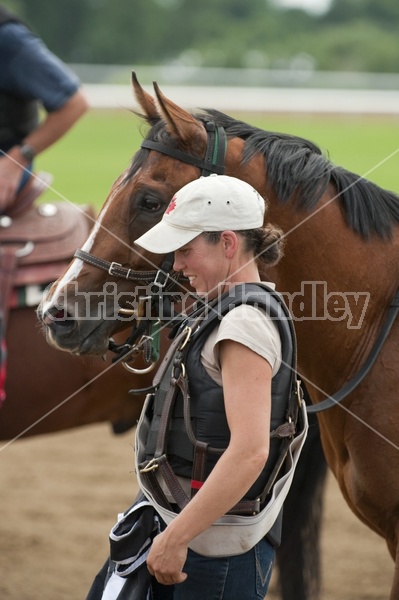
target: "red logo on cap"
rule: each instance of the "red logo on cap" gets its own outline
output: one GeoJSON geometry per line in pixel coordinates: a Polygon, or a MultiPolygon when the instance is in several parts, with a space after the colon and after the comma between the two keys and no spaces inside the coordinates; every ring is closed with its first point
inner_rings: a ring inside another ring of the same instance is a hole
{"type": "Polygon", "coordinates": [[[175,196],[174,196],[168,206],[165,212],[165,214],[168,214],[173,211],[176,207],[176,203],[175,196]]]}

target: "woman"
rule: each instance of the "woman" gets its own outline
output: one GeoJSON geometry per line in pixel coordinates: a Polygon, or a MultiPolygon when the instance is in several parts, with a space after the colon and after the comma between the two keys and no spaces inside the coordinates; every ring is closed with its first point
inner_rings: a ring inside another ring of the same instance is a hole
{"type": "MultiPolygon", "coordinates": [[[[192,488],[190,501],[181,505],[175,516],[154,540],[147,559],[147,568],[154,578],[152,586],[153,598],[239,600],[264,598],[270,581],[277,533],[273,536],[264,535],[252,546],[244,541],[234,554],[224,556],[211,547],[206,557],[191,548],[223,516],[244,500],[255,501],[270,474],[270,434],[272,414],[272,379],[279,376],[280,381],[273,389],[280,402],[279,424],[284,420],[288,401],[287,397],[292,369],[282,364],[281,323],[272,320],[265,304],[246,301],[251,297],[268,299],[273,295],[271,283],[267,292],[261,285],[257,262],[273,265],[281,256],[281,231],[269,227],[263,228],[265,205],[263,198],[248,184],[232,177],[212,175],[193,181],[177,192],[168,207],[162,221],[137,240],[136,244],[153,253],[163,254],[174,252],[174,269],[184,274],[206,307],[213,306],[219,317],[208,327],[208,317],[201,317],[201,308],[193,316],[200,316],[185,350],[184,367],[186,371],[191,404],[195,405],[194,434],[204,442],[226,450],[216,458],[208,457],[204,481],[198,481],[190,473],[193,461],[187,460],[186,447],[174,449],[174,432],[181,428],[176,415],[172,415],[167,450],[169,463],[183,490],[192,488]],[[196,328],[206,332],[198,344],[196,328]]],[[[162,464],[154,466],[155,443],[146,442],[146,462],[139,467],[139,485],[146,496],[151,497],[151,488],[145,484],[146,476],[155,468],[160,487],[174,508],[176,504],[161,478],[162,464]]],[[[149,439],[159,438],[159,426],[152,420],[149,439]]],[[[284,347],[291,346],[287,355],[292,356],[293,343],[289,333],[285,333],[284,347]]],[[[155,396],[153,413],[158,415],[163,403],[155,396]]],[[[183,402],[181,389],[177,394],[177,402],[183,402]]],[[[279,450],[275,449],[272,463],[276,462],[279,450]]]]}

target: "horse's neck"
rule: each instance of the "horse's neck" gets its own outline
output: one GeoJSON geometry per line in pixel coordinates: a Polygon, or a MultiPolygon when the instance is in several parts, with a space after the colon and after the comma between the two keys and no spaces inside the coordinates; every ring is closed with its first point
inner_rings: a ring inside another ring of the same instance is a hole
{"type": "Polygon", "coordinates": [[[357,371],[369,352],[375,338],[382,326],[387,306],[395,293],[399,278],[398,246],[379,241],[365,242],[348,228],[344,221],[339,208],[336,203],[313,215],[299,213],[292,207],[274,205],[270,212],[271,221],[281,227],[287,235],[285,255],[280,264],[270,271],[271,277],[276,283],[278,290],[286,294],[286,299],[293,315],[298,338],[299,362],[306,375],[329,393],[336,391],[341,383],[357,371]]]}

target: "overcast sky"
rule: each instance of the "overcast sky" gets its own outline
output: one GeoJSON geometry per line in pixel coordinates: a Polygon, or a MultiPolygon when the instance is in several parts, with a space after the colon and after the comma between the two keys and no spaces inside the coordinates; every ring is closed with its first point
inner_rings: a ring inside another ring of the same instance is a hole
{"type": "Polygon", "coordinates": [[[288,7],[299,7],[305,9],[310,12],[318,13],[322,13],[328,8],[330,4],[330,0],[274,0],[277,5],[288,7]]]}

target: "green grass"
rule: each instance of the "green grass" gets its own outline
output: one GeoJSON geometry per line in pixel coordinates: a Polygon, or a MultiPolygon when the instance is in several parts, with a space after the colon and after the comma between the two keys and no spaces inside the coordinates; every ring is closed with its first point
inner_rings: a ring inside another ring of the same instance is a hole
{"type": "MultiPolygon", "coordinates": [[[[91,203],[100,208],[104,202],[115,179],[130,163],[131,158],[138,149],[142,138],[141,131],[145,126],[132,112],[123,109],[105,111],[93,110],[82,118],[66,136],[37,159],[36,170],[50,171],[54,177],[52,189],[42,196],[42,200],[66,199],[79,203],[91,203]]],[[[294,134],[313,141],[326,151],[333,162],[369,179],[388,189],[399,192],[399,162],[398,119],[383,117],[343,117],[252,115],[233,115],[263,129],[294,134]]]]}
{"type": "Polygon", "coordinates": [[[67,135],[41,155],[36,162],[36,171],[41,170],[48,171],[54,175],[53,187],[42,196],[42,200],[65,199],[78,203],[91,203],[100,208],[104,202],[114,181],[128,166],[132,157],[139,147],[141,138],[139,129],[140,121],[130,111],[118,110],[101,111],[93,110],[81,119],[67,135]]]}

